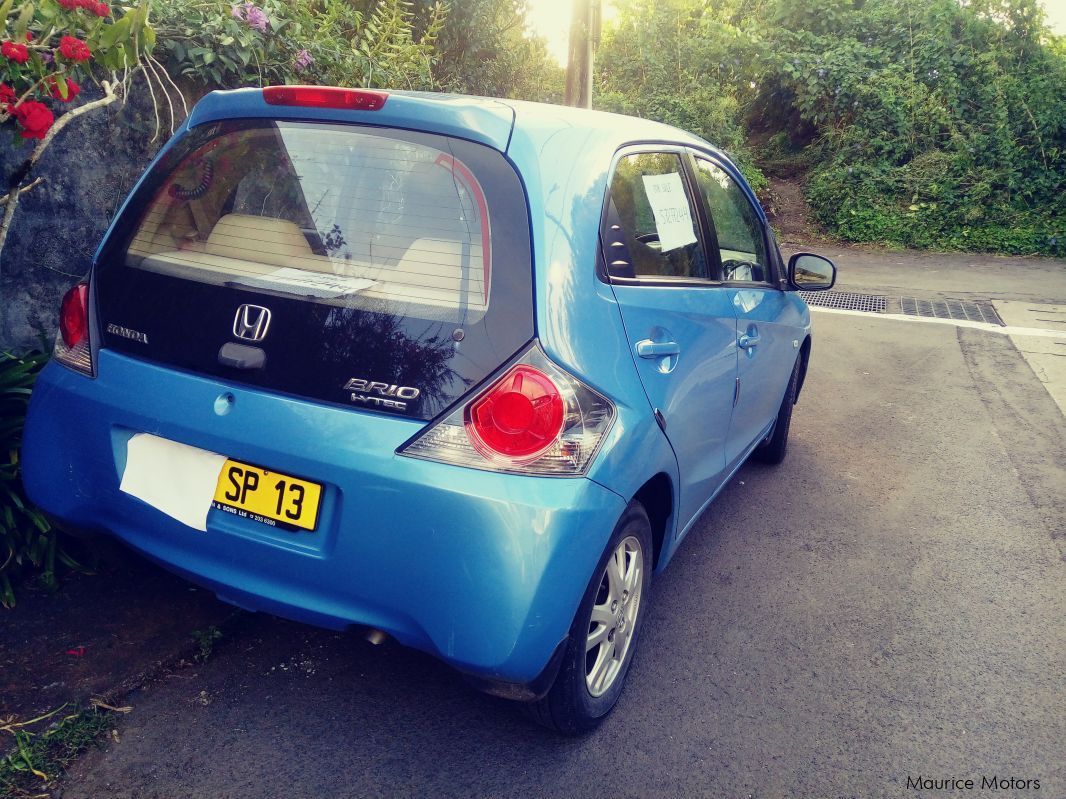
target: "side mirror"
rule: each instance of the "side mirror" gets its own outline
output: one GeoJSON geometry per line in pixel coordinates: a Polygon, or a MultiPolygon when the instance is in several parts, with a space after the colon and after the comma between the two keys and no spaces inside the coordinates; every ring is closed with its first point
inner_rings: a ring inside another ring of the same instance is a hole
{"type": "Polygon", "coordinates": [[[791,286],[797,290],[810,291],[828,290],[834,286],[836,278],[836,267],[832,261],[825,257],[809,253],[797,253],[790,258],[788,265],[788,279],[791,286]]]}

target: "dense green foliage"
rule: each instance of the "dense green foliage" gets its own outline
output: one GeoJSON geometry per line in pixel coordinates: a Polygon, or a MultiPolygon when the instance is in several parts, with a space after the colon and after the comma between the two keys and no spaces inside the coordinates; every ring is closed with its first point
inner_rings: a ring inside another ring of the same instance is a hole
{"type": "MultiPolygon", "coordinates": [[[[436,43],[436,58],[433,70],[437,85],[441,90],[481,95],[550,102],[562,102],[565,72],[552,58],[543,39],[529,35],[526,23],[528,0],[452,0],[436,43]]],[[[427,9],[434,0],[421,0],[420,5],[427,9]]]]}
{"type": "Polygon", "coordinates": [[[200,89],[225,88],[290,83],[308,83],[349,86],[430,89],[434,84],[432,73],[434,43],[445,16],[444,4],[435,2],[416,15],[410,3],[399,0],[380,0],[374,3],[354,3],[347,0],[261,0],[257,3],[234,3],[229,0],[152,0],[158,40],[169,71],[200,89]]]}
{"type": "Polygon", "coordinates": [[[526,0],[471,0],[446,4],[438,0],[258,0],[254,3],[225,0],[152,0],[159,43],[171,74],[183,77],[193,89],[296,83],[439,90],[538,100],[561,100],[563,70],[550,58],[543,40],[529,35],[526,28],[526,0]]]}
{"type": "Polygon", "coordinates": [[[808,171],[807,195],[820,222],[842,238],[907,246],[1066,255],[1066,50],[1045,28],[1036,0],[852,0],[667,0],[623,2],[617,26],[608,33],[600,64],[600,106],[653,116],[700,132],[732,153],[753,174],[747,140],[764,143],[755,160],[771,170],[785,163],[808,171]]]}
{"type": "Polygon", "coordinates": [[[732,23],[723,3],[699,2],[695,0],[630,0],[618,3],[619,18],[605,31],[597,58],[598,92],[594,104],[596,108],[656,119],[698,134],[730,153],[758,193],[767,187],[766,179],[756,166],[742,119],[744,96],[737,88],[740,71],[736,62],[740,53],[749,52],[751,35],[732,23]]]}
{"type": "Polygon", "coordinates": [[[30,505],[22,488],[19,459],[25,413],[33,382],[48,357],[40,353],[20,358],[0,352],[0,604],[9,607],[15,603],[11,577],[27,567],[39,570],[46,585],[54,583],[55,564],[57,557],[57,541],[54,533],[41,513],[30,505]]]}

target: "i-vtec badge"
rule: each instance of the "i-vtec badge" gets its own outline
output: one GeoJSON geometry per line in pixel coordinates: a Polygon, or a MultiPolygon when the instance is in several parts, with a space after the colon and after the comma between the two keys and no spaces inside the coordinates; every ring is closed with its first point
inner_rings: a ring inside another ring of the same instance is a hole
{"type": "Polygon", "coordinates": [[[351,401],[374,407],[382,407],[406,411],[408,407],[408,402],[417,399],[420,394],[420,389],[357,378],[352,378],[343,386],[344,390],[351,392],[350,397],[351,401]]]}
{"type": "Polygon", "coordinates": [[[108,333],[145,344],[148,344],[148,338],[146,334],[142,332],[123,326],[112,323],[108,323],[106,329],[108,333]]]}

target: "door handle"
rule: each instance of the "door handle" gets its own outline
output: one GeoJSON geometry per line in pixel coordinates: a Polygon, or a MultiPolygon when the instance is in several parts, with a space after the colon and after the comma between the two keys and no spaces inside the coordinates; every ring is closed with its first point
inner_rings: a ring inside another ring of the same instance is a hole
{"type": "Polygon", "coordinates": [[[681,350],[680,345],[674,341],[660,342],[654,342],[649,339],[638,341],[635,348],[638,357],[651,359],[656,358],[679,355],[681,350]]]}
{"type": "Polygon", "coordinates": [[[752,335],[746,334],[742,334],[738,339],[738,346],[743,349],[747,349],[758,345],[760,341],[760,337],[757,333],[752,335]]]}

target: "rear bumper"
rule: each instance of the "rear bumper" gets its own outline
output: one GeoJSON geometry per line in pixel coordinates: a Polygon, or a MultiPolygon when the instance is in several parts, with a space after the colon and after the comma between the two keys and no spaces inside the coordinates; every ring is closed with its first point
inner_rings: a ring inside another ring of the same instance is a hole
{"type": "Polygon", "coordinates": [[[166,369],[102,350],[95,381],[52,363],[39,376],[27,420],[23,452],[24,483],[32,500],[67,527],[111,533],[151,558],[239,606],[330,628],[363,625],[382,629],[402,643],[436,655],[481,681],[528,684],[537,681],[568,631],[577,606],[625,501],[591,480],[523,477],[485,472],[397,456],[394,449],[419,429],[421,423],[318,405],[166,369]],[[292,534],[211,509],[206,533],[192,529],[119,490],[128,439],[143,431],[325,484],[320,523],[315,533],[292,534]],[[236,398],[226,415],[215,413],[215,400],[226,391],[236,398]]]}

